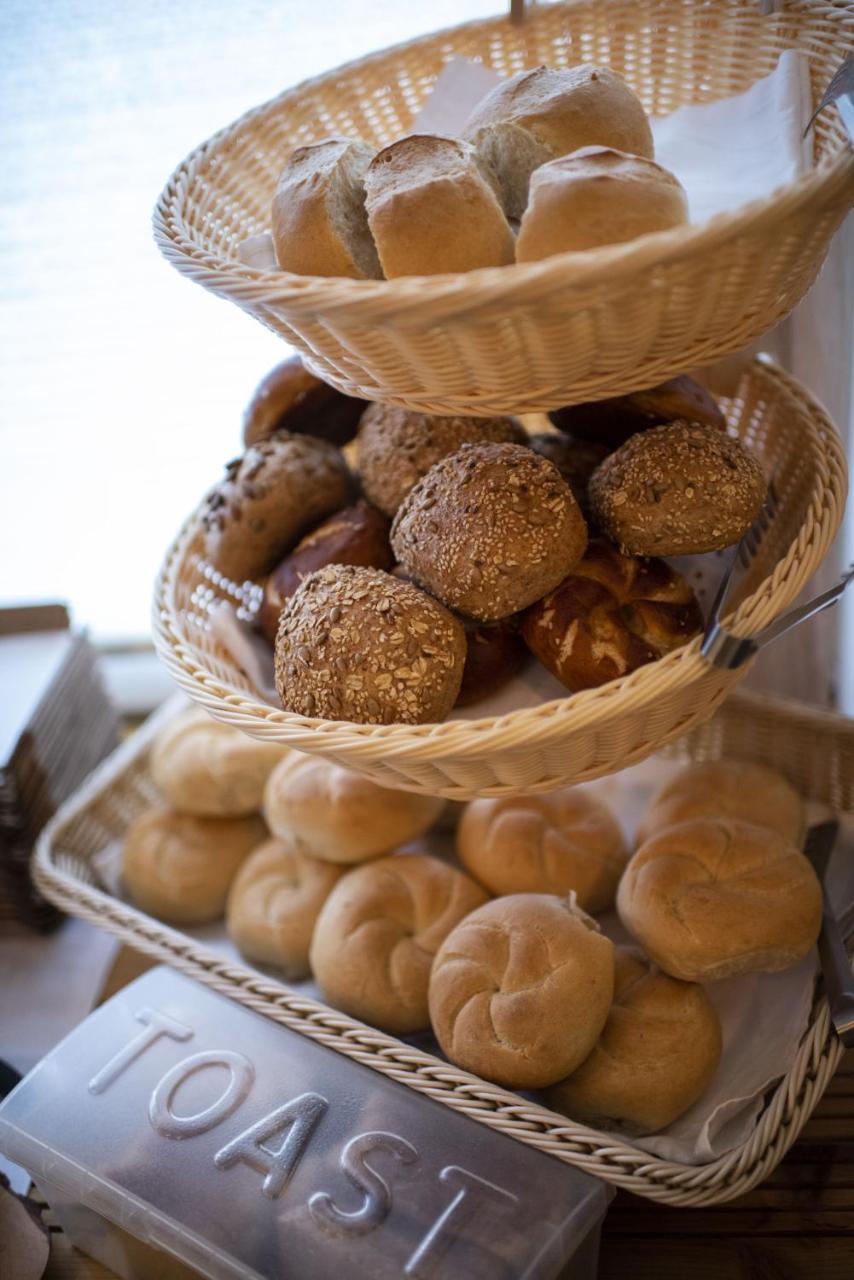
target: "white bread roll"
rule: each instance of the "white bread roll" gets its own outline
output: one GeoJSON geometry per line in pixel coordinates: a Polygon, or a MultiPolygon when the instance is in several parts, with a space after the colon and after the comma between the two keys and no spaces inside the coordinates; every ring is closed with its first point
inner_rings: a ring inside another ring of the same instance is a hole
{"type": "Polygon", "coordinates": [[[473,800],[466,808],[457,831],[457,852],[465,868],[495,896],[519,893],[546,893],[564,897],[573,890],[582,909],[593,913],[612,907],[617,886],[628,857],[620,827],[608,809],[583,789],[568,786],[546,794],[473,800]]]}
{"type": "Polygon", "coordinates": [[[806,856],[775,832],[734,819],[700,818],[663,829],[642,844],[630,861],[618,888],[617,907],[621,922],[664,972],[687,981],[710,981],[748,972],[770,972],[790,967],[802,959],[816,942],[821,924],[822,901],[820,884],[806,856]]]}
{"type": "Polygon", "coordinates": [[[494,88],[475,109],[466,123],[463,136],[473,142],[498,175],[503,194],[505,212],[510,219],[520,219],[527,203],[529,178],[537,167],[586,146],[612,147],[631,154],[653,158],[654,146],[650,125],[640,101],[624,81],[608,68],[586,64],[564,69],[540,67],[518,73],[494,88]]]}
{"type": "Polygon", "coordinates": [[[223,917],[229,887],[241,864],[267,836],[265,825],[259,817],[220,819],[180,814],[164,809],[153,809],[144,813],[131,824],[126,835],[122,858],[122,879],[125,890],[136,905],[149,914],[168,923],[192,925],[212,922],[223,917]]]}
{"type": "Polygon", "coordinates": [[[328,138],[321,141],[294,149],[279,178],[272,206],[272,227],[277,261],[280,269],[303,275],[363,278],[380,278],[382,273],[368,226],[364,205],[364,178],[374,150],[359,139],[328,138]]]}
{"type": "Polygon", "coordinates": [[[493,900],[471,914],[449,934],[435,958],[430,980],[429,1001],[431,1023],[443,1052],[456,1065],[510,1088],[534,1088],[552,1085],[576,1069],[592,1050],[607,1019],[612,1000],[614,971],[613,944],[572,900],[537,894],[519,894],[493,900]]]}
{"type": "Polygon", "coordinates": [[[554,160],[535,170],[531,177],[528,204],[522,219],[516,246],[517,262],[539,260],[562,252],[583,251],[630,240],[649,233],[670,229],[688,222],[687,193],[673,174],[652,160],[601,147],[588,147],[554,160]]]}
{"type": "Polygon", "coordinates": [[[290,841],[308,855],[335,863],[358,863],[384,854],[425,833],[438,818],[444,806],[444,800],[381,787],[370,780],[323,759],[293,752],[274,769],[268,781],[264,797],[264,815],[273,834],[290,841]]]}
{"type": "Polygon", "coordinates": [[[663,828],[696,818],[707,817],[725,817],[734,818],[775,831],[791,844],[800,846],[805,826],[805,814],[803,800],[785,777],[767,766],[747,761],[719,760],[691,765],[680,771],[654,797],[641,822],[636,837],[636,847],[663,828]]]}
{"type": "Polygon", "coordinates": [[[436,858],[422,854],[403,854],[381,859],[348,873],[333,889],[317,920],[310,952],[311,969],[326,999],[335,1007],[382,1029],[399,1033],[421,1030],[429,1025],[427,994],[431,966],[436,950],[457,923],[487,899],[485,893],[468,876],[436,858]]]}
{"type": "Polygon", "coordinates": [[[165,800],[178,812],[213,817],[238,817],[260,810],[265,783],[274,766],[289,752],[289,748],[251,738],[236,728],[214,720],[203,710],[193,708],[170,721],[155,738],[150,752],[149,767],[153,781],[165,800]]]}
{"type": "Polygon", "coordinates": [[[344,873],[345,868],[307,856],[287,841],[273,838],[254,850],[240,868],[230,888],[226,910],[226,923],[229,934],[242,953],[252,960],[280,968],[290,978],[305,977],[309,972],[309,948],[316,919],[331,890],[344,873]]]}
{"type": "Polygon", "coordinates": [[[466,142],[436,135],[410,135],[381,150],[370,163],[365,180],[368,221],[386,278],[468,271],[475,268],[510,264],[514,257],[514,239],[499,202],[494,175],[481,160],[476,150],[466,142]]]}
{"type": "Polygon", "coordinates": [[[707,1089],[720,1061],[722,1042],[719,1018],[703,987],[680,981],[658,971],[640,954],[626,947],[615,949],[615,977],[614,1000],[604,1028],[593,1051],[573,1074],[547,1090],[546,1105],[592,1127],[615,1128],[633,1136],[664,1129],[692,1106],[707,1089]]]}

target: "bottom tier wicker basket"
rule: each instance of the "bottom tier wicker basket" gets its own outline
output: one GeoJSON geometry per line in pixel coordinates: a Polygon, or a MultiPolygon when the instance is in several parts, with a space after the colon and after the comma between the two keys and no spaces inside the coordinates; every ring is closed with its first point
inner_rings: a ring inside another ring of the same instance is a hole
{"type": "MultiPolygon", "coordinates": [[[[303,996],[241,964],[234,963],[99,889],[93,859],[111,842],[122,837],[130,821],[157,798],[148,771],[148,749],[156,731],[175,710],[169,704],[101,766],[73,799],[64,805],[42,834],[35,857],[35,878],[44,894],[64,909],[114,933],[128,945],[173,966],[238,1002],[524,1143],[643,1196],[677,1205],[710,1204],[738,1197],[762,1179],[781,1161],[823,1093],[843,1052],[829,1021],[826,1000],[818,994],[790,1070],[770,1092],[749,1139],[722,1157],[704,1165],[685,1165],[660,1159],[637,1147],[584,1127],[303,996]]],[[[788,701],[739,691],[707,722],[667,749],[670,755],[698,760],[727,756],[763,761],[784,771],[805,797],[841,812],[854,810],[854,722],[788,701]]]]}

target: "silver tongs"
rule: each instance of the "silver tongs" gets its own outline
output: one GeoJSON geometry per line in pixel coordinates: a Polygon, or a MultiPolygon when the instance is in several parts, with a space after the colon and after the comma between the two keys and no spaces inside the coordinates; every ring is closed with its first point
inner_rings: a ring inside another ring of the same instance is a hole
{"type": "Polygon", "coordinates": [[[822,926],[818,946],[831,1020],[841,1042],[847,1047],[854,1047],[854,975],[846,949],[841,928],[830,904],[825,885],[826,870],[838,833],[839,823],[834,819],[810,828],[804,844],[804,852],[812,864],[822,886],[823,904],[822,926]]]}
{"type": "Polygon", "coordinates": [[[734,580],[736,567],[747,569],[755,557],[779,504],[777,492],[772,479],[769,485],[766,503],[757,519],[738,544],[718,587],[701,644],[701,653],[712,666],[730,670],[735,670],[751,659],[759,650],[822,611],[836,604],[854,576],[854,563],[848,566],[836,584],[803,604],[788,611],[761,631],[751,636],[743,637],[735,635],[724,626],[721,619],[734,580]]]}

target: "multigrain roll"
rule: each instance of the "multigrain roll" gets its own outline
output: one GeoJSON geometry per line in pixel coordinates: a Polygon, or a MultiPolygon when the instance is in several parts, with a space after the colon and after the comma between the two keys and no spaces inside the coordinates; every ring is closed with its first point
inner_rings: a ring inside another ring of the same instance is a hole
{"type": "Polygon", "coordinates": [[[618,888],[617,907],[622,923],[664,973],[689,981],[710,981],[750,972],[772,972],[797,964],[815,944],[821,926],[821,887],[808,858],[774,831],[729,818],[700,818],[663,829],[643,843],[631,859],[618,888]]]}
{"type": "Polygon", "coordinates": [[[514,262],[514,238],[499,202],[495,175],[473,146],[462,140],[436,135],[413,135],[397,140],[377,153],[367,169],[365,180],[368,222],[386,278],[466,271],[481,267],[505,265],[514,262]]]}
{"type": "Polygon", "coordinates": [[[516,245],[517,262],[540,260],[559,253],[584,251],[631,240],[650,233],[673,229],[688,222],[688,199],[680,182],[671,172],[650,159],[607,148],[586,147],[542,165],[531,175],[528,204],[522,218],[516,245]]]}
{"type": "Polygon", "coordinates": [[[654,146],[650,125],[640,101],[624,81],[608,68],[586,64],[564,69],[541,67],[522,71],[499,84],[478,104],[466,122],[464,133],[499,176],[506,215],[513,220],[521,218],[527,202],[530,175],[541,165],[587,146],[611,147],[638,156],[653,158],[654,146]]]}
{"type": "Polygon", "coordinates": [[[230,888],[226,911],[226,925],[231,938],[243,954],[251,960],[279,968],[290,978],[305,977],[309,972],[309,948],[317,917],[331,890],[345,872],[345,867],[307,856],[289,839],[273,838],[255,849],[241,866],[230,888]]]}
{"type": "Polygon", "coordinates": [[[311,970],[327,1001],[337,1008],[385,1030],[403,1034],[424,1029],[429,1025],[427,994],[434,953],[457,923],[486,901],[486,893],[467,876],[435,857],[415,853],[383,858],[350,873],[333,889],[317,920],[310,952],[311,970]]]}
{"type": "Polygon", "coordinates": [[[708,425],[725,432],[726,419],[717,402],[707,389],[688,375],[680,375],[661,384],[623,396],[592,402],[584,402],[550,411],[548,417],[559,430],[579,439],[595,442],[614,450],[627,441],[634,434],[665,423],[680,420],[708,425]]]}
{"type": "Polygon", "coordinates": [[[712,427],[686,422],[674,422],[637,434],[604,460],[593,475],[589,488],[592,512],[599,527],[628,554],[668,556],[709,552],[736,543],[755,520],[765,500],[767,486],[760,462],[737,440],[712,427]]]}
{"type": "Polygon", "coordinates": [[[443,1052],[455,1065],[510,1088],[547,1087],[576,1069],[592,1050],[606,1021],[612,1000],[614,973],[613,944],[572,900],[539,894],[520,894],[496,899],[473,912],[449,934],[436,955],[430,979],[429,1007],[432,1026],[443,1052]]]}
{"type": "Polygon", "coordinates": [[[379,571],[360,567],[332,565],[309,576],[287,602],[280,619],[275,648],[275,684],[285,709],[305,716],[377,724],[439,722],[451,711],[459,691],[467,651],[463,624],[438,602],[411,584],[379,571]]]}
{"type": "Polygon", "coordinates": [[[523,429],[513,418],[501,417],[485,418],[429,415],[376,402],[365,411],[358,435],[358,469],[365,494],[387,517],[393,517],[409,492],[434,464],[468,443],[505,442],[524,443],[527,438],[523,429]]]}
{"type": "Polygon", "coordinates": [[[610,908],[628,856],[621,829],[609,810],[584,789],[565,787],[540,795],[476,799],[467,804],[457,830],[457,852],[464,867],[495,896],[523,893],[554,894],[561,898],[574,890],[579,907],[593,914],[610,908]]]}
{"type": "Polygon", "coordinates": [[[271,832],[313,858],[340,864],[358,863],[383,854],[425,833],[438,818],[444,806],[442,799],[381,787],[372,781],[324,759],[293,752],[272,772],[265,790],[264,813],[271,832]]]}
{"type": "Polygon", "coordinates": [[[143,911],[167,923],[190,925],[204,924],[220,919],[224,912],[229,887],[242,862],[268,835],[263,821],[257,817],[218,819],[179,814],[167,809],[152,809],[142,814],[128,829],[122,855],[122,881],[129,896],[143,911]]]}
{"type": "Polygon", "coordinates": [[[527,442],[532,449],[553,463],[570,488],[584,518],[589,526],[591,517],[588,488],[593,473],[610,451],[607,445],[573,437],[560,431],[540,433],[530,436],[527,442]]]}
{"type": "Polygon", "coordinates": [[[246,447],[265,439],[279,429],[318,437],[340,447],[353,438],[367,402],[345,394],[308,371],[297,354],[276,364],[257,386],[244,412],[243,421],[243,442],[246,447]]]}
{"type": "Polygon", "coordinates": [[[526,446],[511,444],[465,445],[433,466],[402,503],[392,527],[392,547],[405,571],[451,608],[480,621],[494,621],[521,610],[556,586],[583,556],[587,541],[587,528],[574,497],[555,467],[526,446]]]}
{"type": "Polygon", "coordinates": [[[554,676],[573,692],[595,687],[628,674],[685,644],[702,629],[702,612],[688,583],[662,560],[626,556],[601,538],[591,541],[585,555],[561,584],[523,614],[521,634],[533,653],[554,676]]]}
{"type": "Polygon", "coordinates": [[[723,1043],[718,1015],[701,985],[682,982],[658,971],[641,954],[625,947],[616,947],[614,1001],[596,1047],[575,1072],[546,1091],[546,1105],[592,1127],[618,1130],[634,1137],[663,1130],[685,1112],[705,1093],[718,1067],[723,1043]]]}
{"type": "Polygon", "coordinates": [[[206,556],[221,574],[238,584],[268,574],[308,527],[348,503],[352,479],[340,451],[325,441],[281,431],[247,449],[243,456],[227,465],[225,478],[208,496],[202,518],[206,556]]]}
{"type": "Polygon", "coordinates": [[[690,765],[681,771],[656,794],[643,818],[635,840],[638,846],[662,829],[696,818],[717,817],[738,819],[776,832],[791,845],[800,846],[805,824],[805,813],[802,799],[784,776],[767,766],[750,761],[720,760],[690,765]]]}
{"type": "Polygon", "coordinates": [[[365,211],[365,178],[374,150],[361,140],[349,138],[329,138],[294,149],[278,180],[272,207],[272,227],[277,261],[281,270],[299,274],[332,277],[381,278],[382,272],[365,211]]]}

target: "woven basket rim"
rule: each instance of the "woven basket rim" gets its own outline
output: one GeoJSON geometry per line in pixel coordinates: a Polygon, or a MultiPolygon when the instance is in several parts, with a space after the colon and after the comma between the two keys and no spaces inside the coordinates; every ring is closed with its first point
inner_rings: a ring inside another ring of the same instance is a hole
{"type": "MultiPolygon", "coordinates": [[[[440,308],[435,319],[477,306],[478,310],[501,307],[560,290],[579,294],[611,283],[615,287],[638,270],[675,262],[708,251],[767,222],[769,232],[783,217],[808,205],[816,207],[854,181],[854,151],[842,140],[804,175],[766,195],[700,223],[645,235],[633,241],[583,252],[564,253],[540,261],[481,268],[469,272],[403,277],[392,280],[362,280],[264,271],[244,265],[237,259],[203,249],[187,231],[181,214],[186,193],[213,150],[272,108],[283,108],[315,86],[383,60],[398,51],[441,40],[443,35],[471,29],[503,28],[505,17],[492,17],[458,25],[380,50],[308,79],[253,108],[197,146],[173,171],[156,203],[153,216],[154,237],[162,253],[175,267],[203,281],[214,291],[225,286],[236,301],[243,292],[256,303],[286,304],[295,315],[305,311],[341,316],[352,311],[373,323],[393,320],[396,327],[403,327],[413,304],[440,308]]],[[[545,17],[554,6],[546,6],[531,15],[529,22],[545,17]]],[[[854,3],[845,0],[845,9],[854,11],[854,3]]]]}
{"type": "MultiPolygon", "coordinates": [[[[200,507],[186,522],[167,553],[155,586],[152,621],[156,648],[165,664],[185,682],[188,673],[203,701],[230,705],[235,712],[276,728],[278,741],[304,741],[307,731],[333,739],[336,746],[363,758],[403,756],[410,760],[427,760],[451,750],[458,758],[480,756],[490,740],[511,726],[518,735],[516,745],[527,739],[541,740],[620,714],[626,694],[648,702],[666,690],[685,685],[708,669],[700,653],[701,637],[650,664],[604,685],[494,716],[416,725],[402,724],[375,725],[307,718],[263,702],[250,691],[213,676],[197,662],[178,624],[173,602],[178,572],[199,529],[200,507]]],[[[825,476],[819,512],[813,504],[803,528],[773,570],[726,620],[729,628],[739,635],[751,634],[752,624],[787,575],[787,562],[821,538],[828,541],[841,518],[847,488],[845,456],[841,440],[819,402],[769,357],[759,356],[750,363],[748,376],[768,379],[809,404],[818,423],[825,450],[825,476]]]]}

